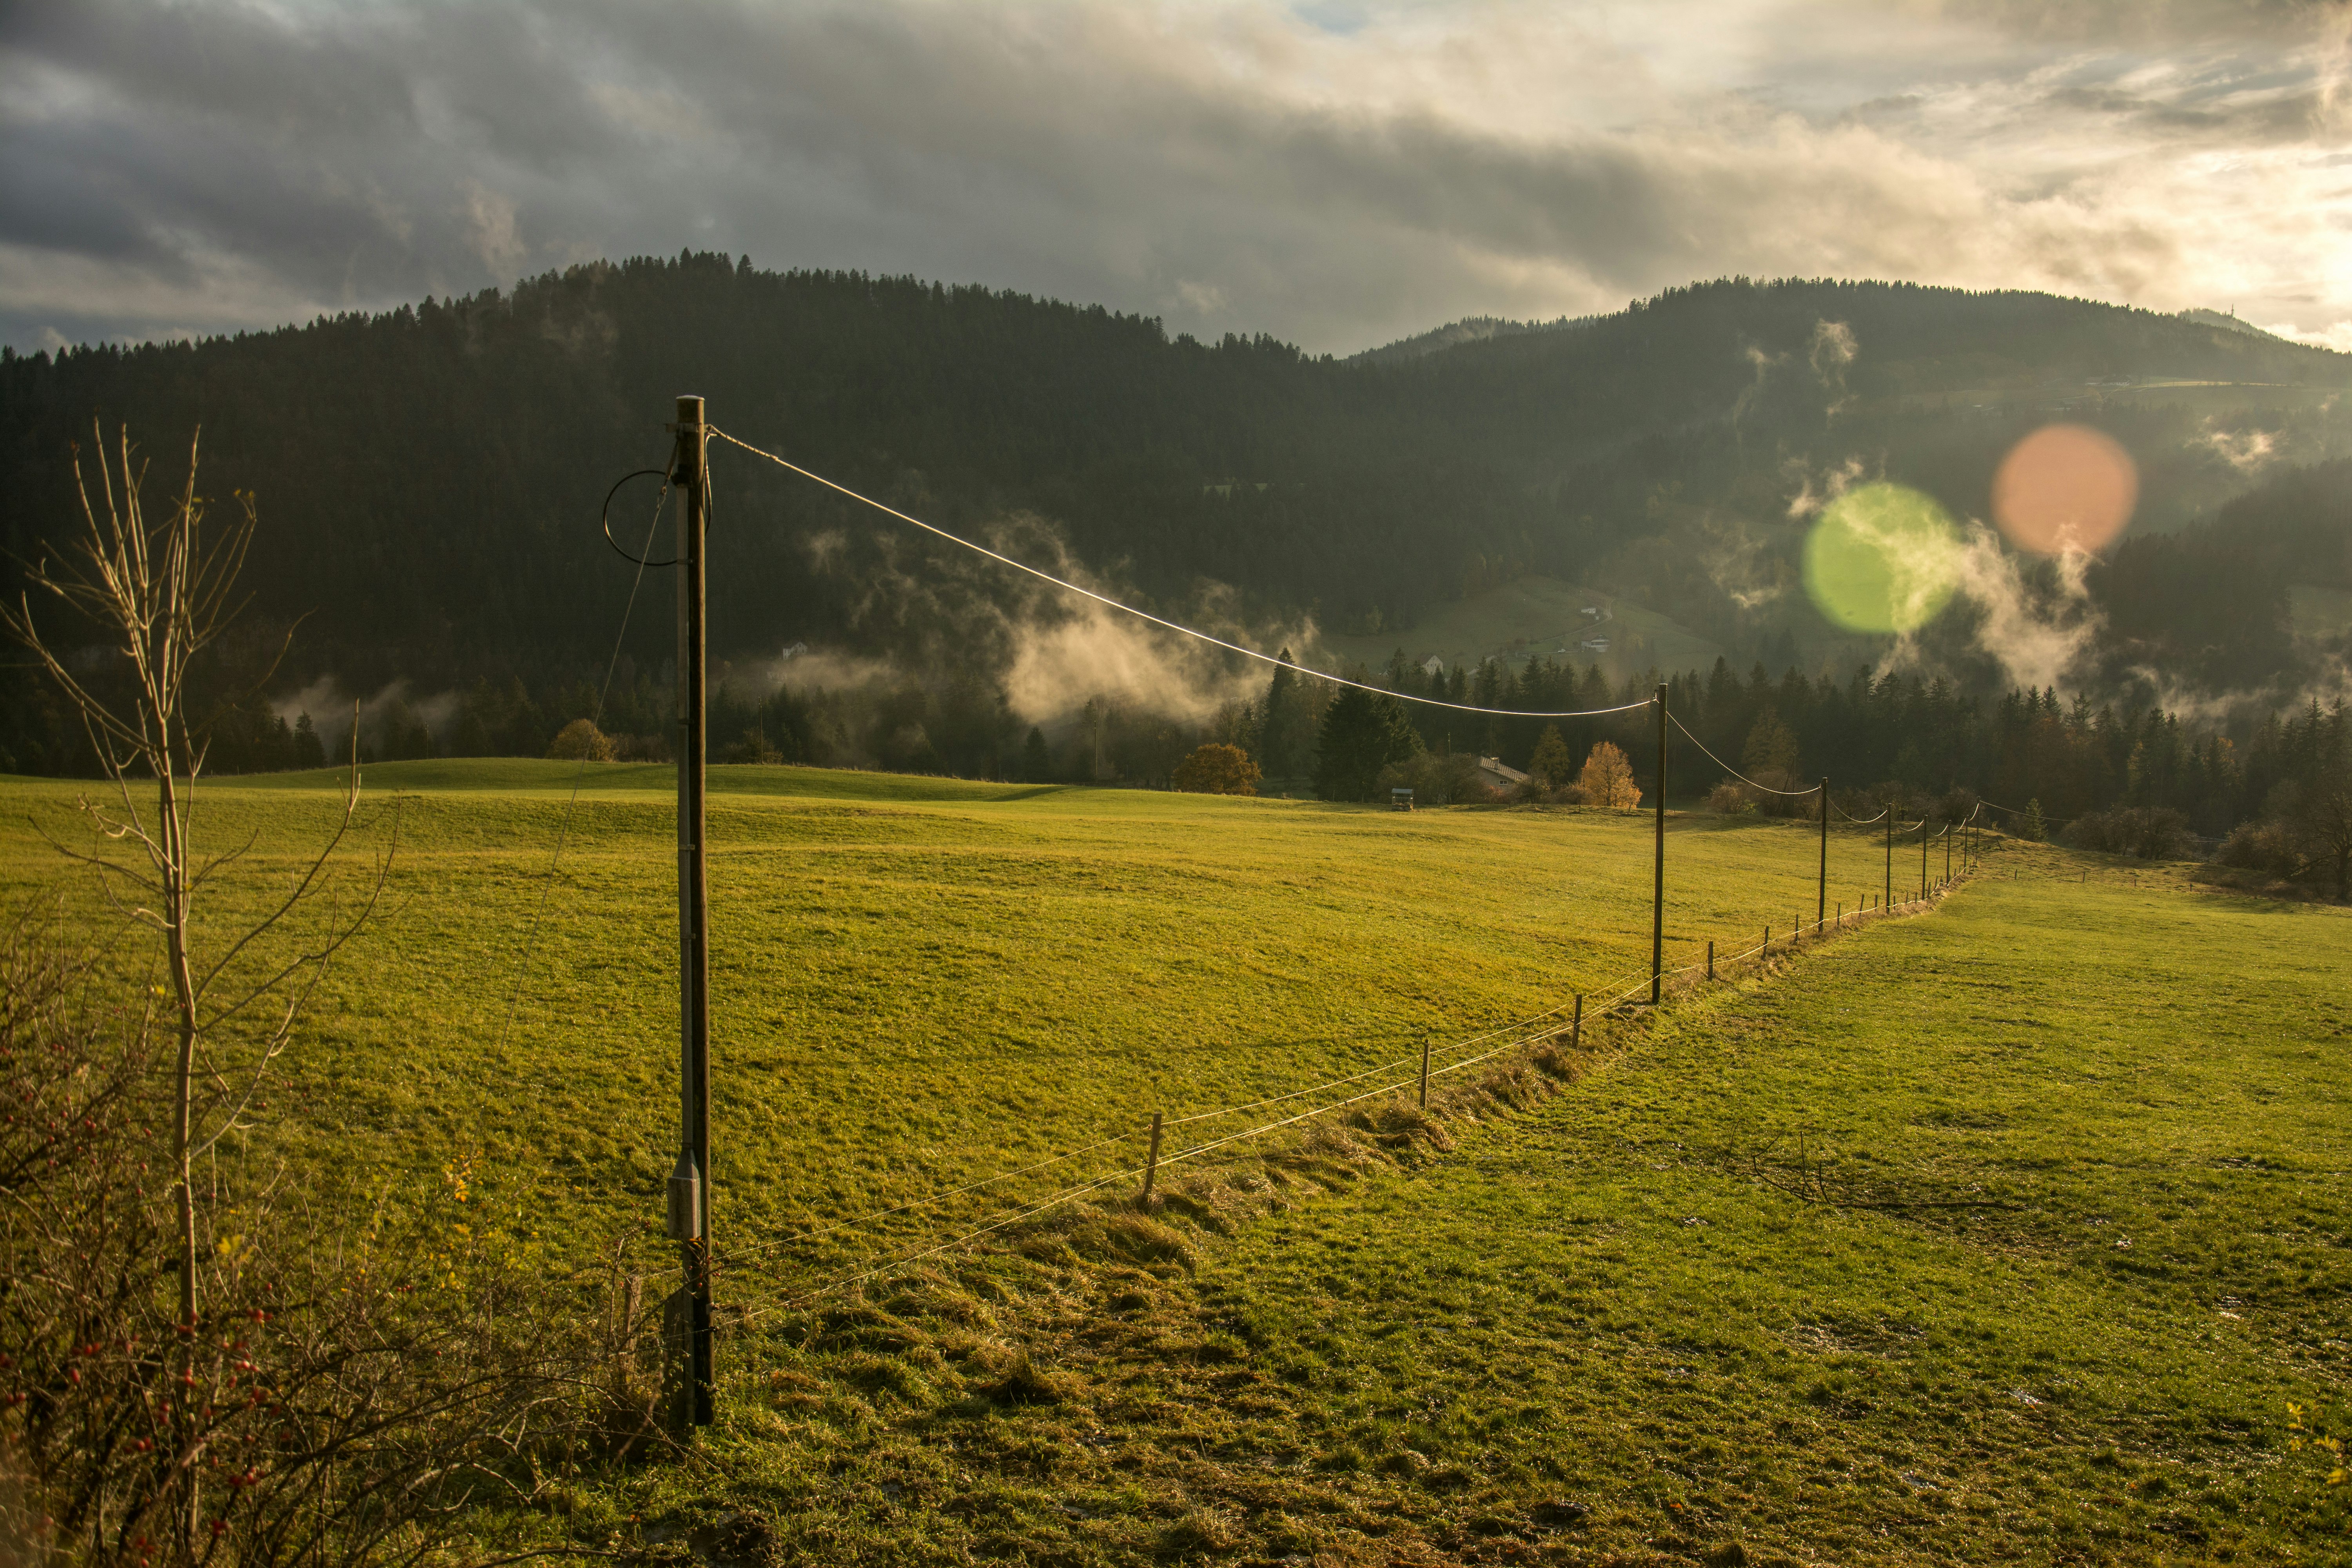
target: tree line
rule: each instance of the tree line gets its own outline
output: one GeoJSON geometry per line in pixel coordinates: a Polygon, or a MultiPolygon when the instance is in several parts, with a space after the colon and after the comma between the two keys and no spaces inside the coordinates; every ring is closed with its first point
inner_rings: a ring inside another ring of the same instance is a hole
{"type": "MultiPolygon", "coordinates": [[[[1788,573],[1803,533],[1787,516],[1789,475],[1867,450],[1961,515],[1985,515],[1985,485],[2005,445],[2048,414],[2036,404],[1954,405],[1950,389],[2148,375],[2314,386],[2347,381],[2343,357],[2084,301],[1879,284],[1730,279],[1667,291],[1614,317],[1397,360],[1337,363],[1262,336],[1197,342],[1147,318],[978,289],[843,272],[760,270],[744,258],[695,253],[584,265],[481,294],[205,342],[0,356],[0,550],[23,562],[75,507],[70,455],[98,419],[178,439],[199,426],[216,492],[261,496],[248,627],[263,643],[308,615],[284,676],[295,687],[330,676],[353,692],[460,693],[496,735],[476,682],[541,707],[601,671],[633,574],[595,536],[606,486],[667,448],[659,424],[677,387],[702,389],[721,426],[788,444],[796,459],[950,528],[1017,534],[1025,549],[1110,574],[1129,603],[1181,616],[1207,583],[1228,585],[1242,625],[1314,618],[1340,634],[1400,633],[1446,602],[1531,574],[1597,582],[1774,669],[1830,647],[1798,599],[1759,597],[1713,564],[1737,545],[1763,585],[1788,573]],[[1822,358],[1825,325],[1861,345],[1849,362],[1822,358]]],[[[743,662],[796,642],[992,680],[1009,668],[1029,591],[770,468],[721,456],[711,551],[714,651],[743,662]],[[876,609],[881,582],[903,601],[876,609]]],[[[2295,649],[2274,633],[2286,583],[2351,583],[2338,532],[2331,550],[2257,555],[2232,571],[2154,545],[2128,547],[2093,585],[2118,638],[2200,680],[2280,679],[2295,649]]],[[[2167,527],[2246,487],[2193,411],[2119,404],[2088,413],[2141,458],[2147,521],[2167,527]]],[[[25,768],[61,772],[71,740],[21,673],[0,678],[0,747],[25,768]]],[[[661,616],[638,616],[623,650],[656,683],[670,643],[661,616]]],[[[643,540],[659,485],[646,480],[614,501],[615,537],[643,540]]],[[[946,766],[1027,742],[1026,731],[935,746],[946,766]]],[[[276,742],[265,724],[247,737],[257,758],[276,742]]]]}

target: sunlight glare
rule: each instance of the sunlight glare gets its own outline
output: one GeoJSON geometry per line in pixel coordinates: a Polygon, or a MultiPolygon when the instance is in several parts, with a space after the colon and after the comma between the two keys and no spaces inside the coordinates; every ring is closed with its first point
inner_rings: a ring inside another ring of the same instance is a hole
{"type": "Polygon", "coordinates": [[[2131,518],[2139,487],[2136,465],[2121,446],[2105,434],[2080,425],[2053,424],[2032,433],[2011,449],[1998,469],[1992,487],[1992,510],[2001,531],[2021,549],[2045,555],[2097,551],[2121,532],[2131,518]]]}
{"type": "Polygon", "coordinates": [[[1914,631],[1932,618],[1949,598],[1958,582],[1960,545],[1957,529],[1941,505],[1923,492],[1883,481],[1851,489],[1823,510],[1806,542],[1804,580],[1813,601],[1832,621],[1851,630],[1880,633],[1914,631]]]}

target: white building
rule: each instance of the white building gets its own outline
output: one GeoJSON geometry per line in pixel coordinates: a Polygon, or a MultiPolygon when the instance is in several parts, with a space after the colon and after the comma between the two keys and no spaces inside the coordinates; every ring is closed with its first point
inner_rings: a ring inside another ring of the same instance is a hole
{"type": "Polygon", "coordinates": [[[1478,763],[1479,780],[1492,789],[1507,791],[1513,790],[1528,782],[1528,774],[1502,763],[1496,757],[1480,757],[1478,763]]]}

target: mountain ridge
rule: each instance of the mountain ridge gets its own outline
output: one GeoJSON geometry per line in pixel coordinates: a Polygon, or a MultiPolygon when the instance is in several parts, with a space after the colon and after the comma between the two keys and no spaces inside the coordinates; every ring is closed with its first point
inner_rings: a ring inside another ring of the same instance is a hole
{"type": "MultiPolygon", "coordinates": [[[[624,471],[660,462],[672,395],[703,391],[716,424],[908,510],[1061,562],[1142,606],[1205,616],[1242,635],[1310,619],[1338,635],[1376,638],[1443,605],[1528,574],[1580,583],[1666,616],[1738,657],[1875,657],[1811,612],[1793,583],[1804,524],[1791,505],[1849,468],[1918,486],[1961,517],[1989,517],[1990,473],[2011,441],[2054,416],[2099,423],[2141,461],[2144,532],[2210,516],[2271,470],[2352,450],[2337,393],[2352,384],[2352,357],[2146,311],[2017,290],[1976,293],[1895,283],[1720,279],[1668,290],[1614,315],[1458,340],[1413,356],[1334,361],[1262,335],[1200,342],[1150,318],[1006,292],[844,272],[766,272],[721,256],[585,264],[500,291],[189,344],[98,348],[0,360],[0,460],[14,497],[0,542],[20,561],[73,515],[69,447],[100,420],[126,420],[168,473],[201,425],[206,492],[257,495],[257,634],[312,613],[286,678],[452,689],[481,676],[562,683],[601,668],[629,578],[595,533],[597,500],[624,471]]],[[[1003,678],[1034,626],[1060,623],[1062,605],[777,472],[721,456],[713,547],[713,651],[743,661],[798,641],[984,684],[1003,678]]],[[[659,671],[668,634],[639,616],[623,647],[632,669],[659,671]]]]}

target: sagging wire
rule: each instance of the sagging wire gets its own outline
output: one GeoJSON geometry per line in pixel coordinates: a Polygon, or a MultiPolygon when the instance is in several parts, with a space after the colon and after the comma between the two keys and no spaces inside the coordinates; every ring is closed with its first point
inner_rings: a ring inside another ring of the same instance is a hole
{"type": "Polygon", "coordinates": [[[1745,776],[1717,757],[1670,710],[1668,716],[1679,731],[1710,760],[1732,777],[1751,787],[1768,794],[1793,798],[1822,793],[1823,786],[1819,784],[1800,790],[1785,790],[1765,785],[1745,776]]]}
{"type": "Polygon", "coordinates": [[[1496,709],[1446,701],[1391,689],[1309,668],[1146,612],[1059,577],[909,515],[734,437],[713,426],[705,426],[707,433],[812,481],[933,535],[1065,590],[1163,628],[1265,664],[1289,667],[1299,676],[1430,707],[1482,715],[1550,720],[1602,717],[1650,707],[1654,698],[1598,710],[1559,711],[1496,709]]]}

